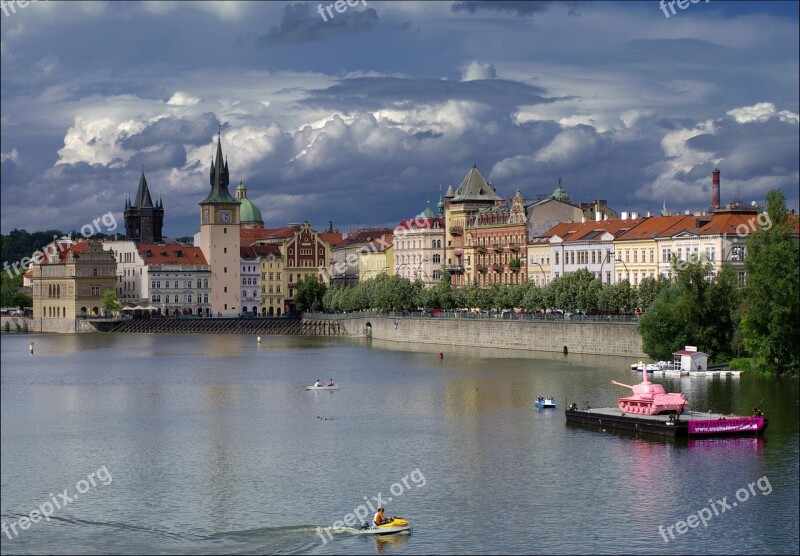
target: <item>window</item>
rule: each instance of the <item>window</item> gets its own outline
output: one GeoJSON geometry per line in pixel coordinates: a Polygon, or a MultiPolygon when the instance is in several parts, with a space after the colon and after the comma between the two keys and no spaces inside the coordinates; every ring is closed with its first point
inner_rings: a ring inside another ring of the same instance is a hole
{"type": "Polygon", "coordinates": [[[441,262],[441,257],[439,254],[435,254],[433,257],[433,263],[438,264],[442,263],[441,262]]]}
{"type": "Polygon", "coordinates": [[[179,284],[177,280],[175,280],[174,283],[174,287],[175,289],[179,289],[179,284]]]}
{"type": "Polygon", "coordinates": [[[650,249],[649,253],[650,255],[650,257],[649,262],[652,263],[654,262],[654,249],[650,249]]]}
{"type": "Polygon", "coordinates": [[[557,266],[559,263],[559,253],[557,252],[555,252],[554,257],[554,261],[557,266]]]}
{"type": "Polygon", "coordinates": [[[165,288],[169,289],[168,288],[170,287],[169,283],[170,284],[168,280],[166,280],[165,283],[165,288]]]}
{"type": "Polygon", "coordinates": [[[625,263],[630,262],[630,250],[626,249],[625,252],[625,263]]]}
{"type": "Polygon", "coordinates": [[[633,252],[633,262],[636,263],[638,262],[638,253],[635,249],[633,252]]]}
{"type": "Polygon", "coordinates": [[[281,273],[279,272],[277,273],[276,274],[276,279],[279,280],[281,279],[281,273]]]}
{"type": "Polygon", "coordinates": [[[662,262],[669,262],[670,258],[670,253],[668,248],[662,248],[662,262]]]}
{"type": "Polygon", "coordinates": [[[739,273],[738,271],[738,285],[740,286],[744,286],[745,284],[745,273],[744,271],[740,271],[739,273]]]}
{"type": "Polygon", "coordinates": [[[203,284],[203,288],[208,288],[208,279],[204,279],[203,284]]]}
{"type": "Polygon", "coordinates": [[[192,303],[192,294],[188,294],[187,297],[187,303],[192,303]]]}

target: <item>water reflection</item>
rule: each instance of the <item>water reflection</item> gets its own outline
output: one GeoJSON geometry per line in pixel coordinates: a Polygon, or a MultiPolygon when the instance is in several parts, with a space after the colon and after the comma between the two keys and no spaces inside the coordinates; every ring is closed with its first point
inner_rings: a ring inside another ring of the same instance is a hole
{"type": "Polygon", "coordinates": [[[399,550],[401,546],[408,542],[411,534],[404,534],[390,535],[382,536],[376,535],[374,539],[375,543],[376,552],[380,554],[384,553],[388,553],[399,550]]]}

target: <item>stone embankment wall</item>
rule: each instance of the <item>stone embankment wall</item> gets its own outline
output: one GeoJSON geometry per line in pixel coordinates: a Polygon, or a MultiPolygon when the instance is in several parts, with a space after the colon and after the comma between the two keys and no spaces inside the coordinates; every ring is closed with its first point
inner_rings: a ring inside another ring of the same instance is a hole
{"type": "Polygon", "coordinates": [[[567,353],[607,355],[645,358],[641,338],[634,323],[613,323],[570,321],[543,321],[479,319],[450,319],[407,317],[358,317],[338,319],[349,335],[364,336],[370,333],[373,338],[391,341],[525,350],[563,353],[566,347],[567,353]]]}

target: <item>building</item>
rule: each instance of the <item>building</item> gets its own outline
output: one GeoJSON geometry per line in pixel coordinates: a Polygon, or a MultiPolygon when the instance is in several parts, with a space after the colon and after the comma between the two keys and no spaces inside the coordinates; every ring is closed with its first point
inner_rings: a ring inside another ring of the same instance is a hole
{"type": "Polygon", "coordinates": [[[264,253],[259,256],[261,271],[260,311],[262,316],[282,316],[286,306],[284,280],[283,281],[284,268],[283,259],[279,245],[262,245],[257,247],[264,253]]]}
{"type": "Polygon", "coordinates": [[[470,283],[469,277],[471,274],[473,261],[469,257],[467,246],[466,228],[472,215],[481,209],[497,205],[503,202],[491,184],[487,182],[474,164],[457,188],[449,187],[444,197],[446,230],[445,260],[445,269],[450,275],[451,283],[455,286],[463,286],[470,283]]]}
{"type": "Polygon", "coordinates": [[[129,198],[125,201],[124,217],[126,234],[125,239],[137,242],[158,243],[163,241],[162,228],[163,230],[164,210],[161,199],[155,206],[152,200],[144,173],[142,171],[136,197],[132,205],[129,198]]]}
{"type": "Polygon", "coordinates": [[[330,283],[351,287],[356,285],[359,280],[359,260],[362,249],[377,242],[388,245],[384,238],[392,235],[393,230],[389,228],[360,228],[343,239],[335,247],[331,248],[331,261],[327,268],[330,283]]]}
{"type": "MultiPolygon", "coordinates": [[[[274,252],[278,248],[274,246],[254,245],[249,246],[242,246],[240,249],[241,261],[241,296],[242,314],[249,313],[254,315],[265,314],[262,310],[262,260],[274,252]]],[[[282,302],[278,306],[283,307],[282,302]]]]}
{"type": "Polygon", "coordinates": [[[393,243],[394,239],[392,235],[387,235],[379,240],[374,241],[361,249],[359,253],[359,281],[363,281],[375,278],[381,274],[394,275],[394,248],[393,243]]]}
{"type": "Polygon", "coordinates": [[[494,284],[517,285],[527,280],[527,265],[523,264],[526,259],[527,227],[527,217],[522,196],[519,189],[511,202],[480,208],[468,217],[466,229],[466,244],[464,248],[465,260],[474,261],[474,265],[467,265],[465,271],[468,283],[486,287],[494,284]]]}
{"type": "Polygon", "coordinates": [[[240,202],[231,196],[228,190],[229,180],[229,172],[227,160],[223,161],[221,137],[218,137],[215,161],[211,163],[210,178],[211,192],[201,203],[200,247],[211,271],[211,313],[215,316],[238,316],[241,310],[240,295],[240,202]]]}
{"type": "Polygon", "coordinates": [[[188,246],[156,244],[137,244],[139,258],[144,261],[146,278],[143,282],[142,303],[155,307],[165,316],[182,315],[212,316],[211,294],[213,285],[211,268],[200,248],[188,246]]]}
{"type": "Polygon", "coordinates": [[[210,285],[211,275],[210,268],[200,248],[180,245],[176,243],[140,243],[123,240],[103,241],[104,248],[114,253],[117,263],[117,280],[116,287],[117,297],[124,307],[155,307],[161,315],[190,315],[210,316],[210,285]]]}
{"type": "Polygon", "coordinates": [[[240,204],[240,224],[243,229],[252,228],[264,228],[264,222],[260,211],[257,207],[247,196],[247,189],[242,180],[236,188],[236,197],[240,204]]]}
{"type": "Polygon", "coordinates": [[[297,284],[309,276],[313,276],[323,283],[327,284],[329,275],[327,271],[332,265],[331,247],[320,234],[314,231],[307,221],[302,224],[291,224],[283,228],[271,229],[267,228],[244,230],[241,236],[246,237],[252,247],[261,246],[271,246],[278,249],[274,251],[269,251],[261,258],[261,313],[269,315],[271,310],[274,316],[295,312],[294,298],[297,284]],[[279,299],[282,305],[275,305],[279,299]]]}
{"type": "Polygon", "coordinates": [[[429,205],[419,214],[414,218],[401,221],[394,229],[394,240],[393,273],[413,281],[420,280],[427,289],[434,286],[441,278],[441,269],[444,262],[445,251],[444,247],[445,235],[444,202],[441,197],[438,204],[438,214],[433,212],[429,205]]]}
{"type": "MultiPolygon", "coordinates": [[[[613,249],[613,258],[620,261],[616,266],[616,280],[628,279],[632,286],[638,286],[642,279],[646,277],[657,278],[661,275],[671,276],[670,250],[662,241],[699,226],[698,217],[679,215],[671,216],[658,216],[647,218],[639,224],[615,239],[613,249]],[[664,264],[669,267],[668,272],[664,272],[664,264]],[[661,252],[666,246],[667,252],[661,252]]],[[[625,219],[628,215],[623,212],[622,214],[625,219]]]]}
{"type": "MultiPolygon", "coordinates": [[[[626,232],[642,222],[642,219],[602,219],[599,213],[595,221],[577,222],[566,222],[557,225],[547,232],[546,236],[550,249],[548,260],[549,280],[583,269],[587,270],[604,283],[614,283],[614,272],[616,260],[613,250],[613,243],[616,237],[626,232]]],[[[541,249],[529,247],[529,255],[533,257],[535,252],[541,260],[541,249]]]]}
{"type": "Polygon", "coordinates": [[[102,300],[105,291],[115,291],[116,281],[116,261],[112,252],[104,250],[99,240],[69,244],[65,249],[46,253],[42,259],[31,264],[33,312],[34,325],[37,330],[43,332],[75,332],[77,328],[76,321],[77,317],[98,316],[103,315],[102,300]]]}

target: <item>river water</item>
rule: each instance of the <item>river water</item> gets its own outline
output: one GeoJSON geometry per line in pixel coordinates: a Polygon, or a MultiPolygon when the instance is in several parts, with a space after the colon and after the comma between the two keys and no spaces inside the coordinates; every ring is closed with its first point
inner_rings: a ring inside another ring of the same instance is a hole
{"type": "Polygon", "coordinates": [[[2,553],[306,553],[310,554],[529,553],[706,553],[713,554],[798,553],[798,382],[751,376],[738,379],[653,379],[672,391],[683,391],[694,409],[747,415],[760,400],[770,421],[765,438],[662,440],[566,426],[563,409],[568,404],[611,406],[624,391],[609,381],[638,382],[626,359],[390,344],[375,340],[265,336],[260,346],[252,335],[2,335],[2,522],[2,553]],[[382,500],[388,514],[409,518],[413,533],[379,538],[358,535],[350,527],[327,535],[323,529],[382,500]],[[342,386],[338,392],[306,392],[303,386],[332,377],[342,386]],[[558,410],[536,410],[532,403],[536,394],[556,397],[558,410]],[[705,519],[694,527],[675,525],[693,514],[705,519]],[[31,340],[36,342],[34,356],[27,351],[31,340]]]}

